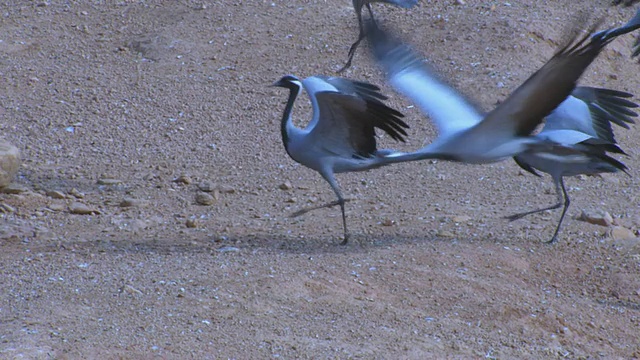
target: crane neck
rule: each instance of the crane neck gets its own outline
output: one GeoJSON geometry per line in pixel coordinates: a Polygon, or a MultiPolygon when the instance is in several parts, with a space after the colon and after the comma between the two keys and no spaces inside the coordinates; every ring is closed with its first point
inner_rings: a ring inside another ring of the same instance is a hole
{"type": "Polygon", "coordinates": [[[293,108],[294,103],[301,90],[300,87],[292,84],[293,86],[289,87],[290,91],[288,100],[286,105],[284,111],[281,122],[281,132],[283,144],[285,148],[288,152],[288,146],[290,138],[289,132],[290,130],[289,128],[293,126],[291,118],[291,115],[293,108]]]}

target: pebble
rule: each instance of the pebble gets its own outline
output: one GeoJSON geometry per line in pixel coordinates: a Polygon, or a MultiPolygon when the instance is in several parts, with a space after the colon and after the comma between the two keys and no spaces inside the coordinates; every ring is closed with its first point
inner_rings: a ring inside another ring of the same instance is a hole
{"type": "Polygon", "coordinates": [[[199,226],[199,222],[195,219],[187,219],[185,223],[185,226],[188,228],[196,228],[199,226]]]}
{"type": "Polygon", "coordinates": [[[239,248],[231,246],[223,246],[219,248],[215,251],[226,253],[224,252],[239,252],[240,250],[239,248]]]}
{"type": "Polygon", "coordinates": [[[115,185],[122,184],[123,182],[123,181],[118,179],[112,178],[102,178],[97,181],[98,186],[99,185],[115,185]]]}
{"type": "Polygon", "coordinates": [[[208,193],[202,192],[197,192],[195,196],[195,200],[197,204],[206,206],[214,204],[216,201],[215,197],[208,193]]]}
{"type": "Polygon", "coordinates": [[[55,202],[48,205],[47,208],[54,211],[64,211],[66,207],[66,204],[63,202],[55,202]]]}
{"type": "Polygon", "coordinates": [[[133,295],[143,295],[142,291],[139,290],[130,285],[126,284],[122,289],[122,291],[133,295]]]}
{"type": "Polygon", "coordinates": [[[187,185],[191,184],[193,182],[191,178],[187,175],[182,175],[172,181],[178,183],[179,183],[187,185]]]}
{"type": "Polygon", "coordinates": [[[85,197],[85,194],[80,192],[75,188],[72,188],[68,193],[76,198],[81,199],[85,197]]]}
{"type": "Polygon", "coordinates": [[[0,188],[0,192],[7,194],[19,194],[24,193],[29,191],[30,190],[26,187],[18,184],[13,184],[13,183],[8,185],[5,187],[0,188]]]}
{"type": "Polygon", "coordinates": [[[143,180],[147,181],[151,181],[156,179],[160,177],[159,176],[153,173],[147,173],[147,174],[143,176],[143,180]]]}
{"type": "Polygon", "coordinates": [[[69,211],[73,214],[85,215],[100,214],[100,211],[89,207],[88,205],[78,202],[74,202],[69,205],[69,211]]]}
{"type": "Polygon", "coordinates": [[[471,217],[463,215],[457,215],[459,216],[454,216],[452,219],[453,222],[458,223],[465,223],[470,221],[471,219],[471,217]]]}
{"type": "Polygon", "coordinates": [[[141,231],[150,227],[150,223],[140,219],[135,219],[129,223],[129,230],[134,232],[136,233],[141,231]]]}
{"type": "Polygon", "coordinates": [[[437,237],[448,238],[454,238],[455,236],[452,232],[445,230],[439,230],[436,235],[437,237]]]}
{"type": "Polygon", "coordinates": [[[635,233],[631,230],[627,228],[620,226],[613,226],[607,233],[608,237],[609,237],[615,240],[622,240],[631,239],[636,237],[635,233]]]}
{"type": "Polygon", "coordinates": [[[285,182],[279,185],[279,189],[284,190],[291,190],[293,188],[292,184],[288,181],[285,182]]]}
{"type": "Polygon", "coordinates": [[[51,190],[53,191],[47,191],[46,194],[48,196],[55,199],[65,199],[67,196],[63,193],[59,191],[55,190],[51,190]]]}
{"type": "Polygon", "coordinates": [[[11,206],[7,204],[1,203],[0,204],[0,213],[14,213],[15,211],[15,209],[11,206]]]}
{"type": "Polygon", "coordinates": [[[589,223],[598,225],[603,226],[609,226],[613,223],[613,219],[611,215],[607,212],[603,210],[599,209],[597,210],[583,210],[581,214],[578,218],[578,220],[584,221],[589,223]]]}
{"type": "Polygon", "coordinates": [[[229,185],[218,185],[218,190],[222,193],[232,194],[236,192],[235,188],[229,185]]]}
{"type": "MultiPolygon", "coordinates": [[[[231,194],[236,192],[235,188],[231,186],[227,185],[219,185],[214,183],[210,181],[204,181],[198,184],[198,189],[204,192],[209,192],[226,193],[231,194]]],[[[217,195],[215,195],[216,197],[217,199],[217,195]]]]}
{"type": "Polygon", "coordinates": [[[209,181],[204,181],[198,184],[198,189],[204,192],[212,192],[216,189],[216,185],[213,183],[209,181]]]}
{"type": "Polygon", "coordinates": [[[395,225],[397,223],[394,220],[386,219],[381,222],[382,227],[383,226],[387,226],[387,227],[395,225]]]}
{"type": "Polygon", "coordinates": [[[142,207],[147,205],[148,203],[147,201],[140,199],[133,198],[129,197],[125,197],[120,203],[119,206],[122,207],[142,207]]]}
{"type": "Polygon", "coordinates": [[[20,158],[20,153],[17,147],[4,140],[0,140],[0,188],[3,188],[9,185],[14,179],[17,173],[21,163],[20,158]]]}

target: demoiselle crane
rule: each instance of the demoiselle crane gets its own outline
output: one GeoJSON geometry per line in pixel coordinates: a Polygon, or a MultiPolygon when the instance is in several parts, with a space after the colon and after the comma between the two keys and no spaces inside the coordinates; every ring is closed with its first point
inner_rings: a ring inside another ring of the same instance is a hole
{"type": "Polygon", "coordinates": [[[535,175],[540,176],[535,170],[543,171],[551,176],[555,186],[558,202],[548,207],[507,216],[510,222],[532,214],[564,207],[553,235],[548,244],[556,241],[563,220],[570,204],[570,200],[565,188],[563,178],[582,174],[589,175],[622,171],[626,172],[627,168],[623,163],[607,155],[607,152],[625,154],[617,145],[611,125],[613,123],[628,129],[629,125],[636,122],[632,119],[638,115],[630,109],[639,107],[636,103],[629,100],[633,95],[625,92],[589,87],[577,87],[567,99],[546,118],[544,127],[535,137],[555,142],[563,146],[549,152],[541,151],[524,151],[513,158],[519,166],[535,175]]]}
{"type": "Polygon", "coordinates": [[[551,151],[563,148],[559,144],[530,135],[542,122],[544,118],[560,105],[574,90],[578,80],[586,69],[597,57],[605,46],[618,36],[628,33],[640,27],[640,11],[625,25],[593,34],[593,30],[578,40],[576,35],[545,64],[521,85],[504,101],[485,116],[458,92],[440,80],[410,47],[395,39],[378,27],[376,23],[368,21],[366,31],[375,57],[379,65],[386,71],[389,82],[396,90],[416,103],[430,118],[435,124],[439,133],[435,140],[421,149],[401,157],[405,159],[438,159],[477,164],[499,161],[526,151],[551,151]]]}
{"type": "Polygon", "coordinates": [[[312,209],[337,205],[341,208],[344,232],[343,246],[349,239],[345,211],[345,200],[335,177],[335,173],[363,171],[398,162],[397,157],[404,154],[393,150],[377,150],[375,128],[381,129],[393,139],[404,142],[408,125],[400,119],[404,116],[399,112],[385,105],[382,101],[387,99],[377,86],[363,82],[353,81],[343,78],[314,76],[301,80],[291,75],[286,75],[272,85],[289,89],[289,97],[281,121],[281,133],[284,146],[290,157],[297,162],[318,172],[329,184],[337,196],[337,201],[324,205],[300,211],[293,216],[301,215],[312,209]],[[293,124],[291,115],[294,103],[304,87],[311,101],[314,116],[306,128],[298,128],[293,124]]]}

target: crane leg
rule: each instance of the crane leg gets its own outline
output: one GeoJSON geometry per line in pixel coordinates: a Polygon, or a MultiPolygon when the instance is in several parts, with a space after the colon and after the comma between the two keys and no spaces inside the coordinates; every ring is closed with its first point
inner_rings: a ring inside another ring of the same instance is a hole
{"type": "MultiPolygon", "coordinates": [[[[560,180],[555,182],[556,186],[556,190],[558,197],[558,203],[548,207],[534,210],[515,214],[503,217],[510,221],[514,221],[522,218],[529,215],[541,212],[548,210],[552,210],[560,208],[565,203],[565,199],[562,196],[560,189],[560,183],[563,183],[561,176],[560,180]]],[[[564,190],[564,186],[562,186],[562,190],[564,190]]]]}
{"type": "MultiPolygon", "coordinates": [[[[345,65],[341,69],[337,71],[338,74],[342,73],[346,70],[351,67],[352,61],[356,51],[359,45],[366,36],[365,32],[362,18],[361,9],[356,13],[360,31],[358,38],[351,46],[348,53],[348,59],[345,65]]],[[[366,6],[370,15],[371,21],[376,24],[375,20],[370,3],[366,2],[366,6]]]]}
{"type": "Polygon", "coordinates": [[[345,210],[345,200],[333,174],[323,174],[323,177],[327,180],[334,191],[338,199],[337,202],[341,209],[342,218],[343,222],[344,238],[341,245],[345,245],[348,243],[349,237],[347,226],[345,210]]]}
{"type": "MultiPolygon", "coordinates": [[[[328,203],[324,204],[305,208],[297,211],[288,216],[292,218],[301,216],[311,211],[320,209],[332,207],[340,204],[338,200],[328,203]]],[[[344,199],[345,203],[350,201],[352,199],[344,199]]]]}
{"type": "MultiPolygon", "coordinates": [[[[570,200],[567,193],[564,184],[562,176],[559,181],[559,185],[561,188],[564,201],[564,205],[563,210],[555,231],[551,240],[547,241],[547,243],[551,244],[557,241],[557,237],[562,223],[566,213],[570,204],[570,200]]],[[[556,189],[559,194],[558,184],[557,182],[556,185],[556,189]]]]}
{"type": "Polygon", "coordinates": [[[558,208],[563,207],[562,213],[553,235],[551,239],[545,242],[550,244],[556,242],[558,234],[567,211],[570,204],[570,199],[566,191],[564,184],[563,177],[556,180],[554,179],[555,186],[558,199],[558,203],[555,204],[549,207],[544,208],[516,214],[504,217],[510,221],[514,221],[522,218],[526,216],[548,210],[553,210],[558,208]]]}

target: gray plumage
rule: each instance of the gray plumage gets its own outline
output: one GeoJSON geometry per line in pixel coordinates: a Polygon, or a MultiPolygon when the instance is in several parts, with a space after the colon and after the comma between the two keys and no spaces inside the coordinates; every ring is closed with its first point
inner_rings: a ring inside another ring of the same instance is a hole
{"type": "Polygon", "coordinates": [[[381,150],[377,149],[375,129],[381,129],[396,141],[404,141],[408,125],[400,119],[404,116],[399,112],[385,105],[382,101],[388,99],[380,92],[378,87],[364,82],[352,81],[344,78],[315,76],[301,80],[291,75],[286,75],[273,85],[288,88],[290,92],[281,122],[281,132],[284,147],[292,159],[318,172],[330,185],[338,198],[335,202],[299,211],[294,216],[300,215],[314,209],[337,205],[341,207],[344,231],[344,240],[342,244],[346,244],[349,237],[344,206],[345,200],[335,178],[335,174],[343,172],[364,171],[400,161],[397,156],[404,154],[393,150],[381,150]],[[291,119],[291,113],[295,99],[305,88],[313,106],[313,117],[308,125],[303,129],[294,126],[291,119]]]}
{"type": "Polygon", "coordinates": [[[620,27],[586,35],[578,39],[574,38],[557,52],[553,57],[519,87],[502,103],[485,115],[455,90],[440,80],[410,47],[394,39],[372,22],[367,23],[367,33],[375,59],[386,72],[390,83],[395,89],[415,102],[430,118],[438,129],[438,137],[430,144],[409,155],[414,159],[424,159],[433,158],[477,164],[499,161],[526,151],[538,151],[542,152],[557,151],[557,144],[530,135],[554,109],[567,99],[574,90],[577,82],[587,68],[600,53],[605,46],[618,36],[632,31],[640,27],[640,15],[636,14],[632,20],[620,27]]]}
{"type": "Polygon", "coordinates": [[[564,177],[583,174],[589,175],[622,171],[626,172],[627,168],[623,163],[609,156],[606,152],[626,154],[617,146],[611,124],[613,123],[625,128],[629,128],[629,124],[634,123],[633,117],[638,116],[632,109],[639,106],[627,99],[633,96],[626,92],[588,87],[577,87],[567,99],[547,117],[544,127],[536,136],[544,140],[553,141],[563,146],[548,152],[526,151],[513,158],[519,166],[535,175],[540,176],[535,170],[543,171],[551,176],[555,186],[558,202],[552,206],[507,216],[510,222],[532,214],[564,207],[552,238],[547,242],[552,243],[556,241],[564,218],[571,202],[564,185],[564,177]]]}

